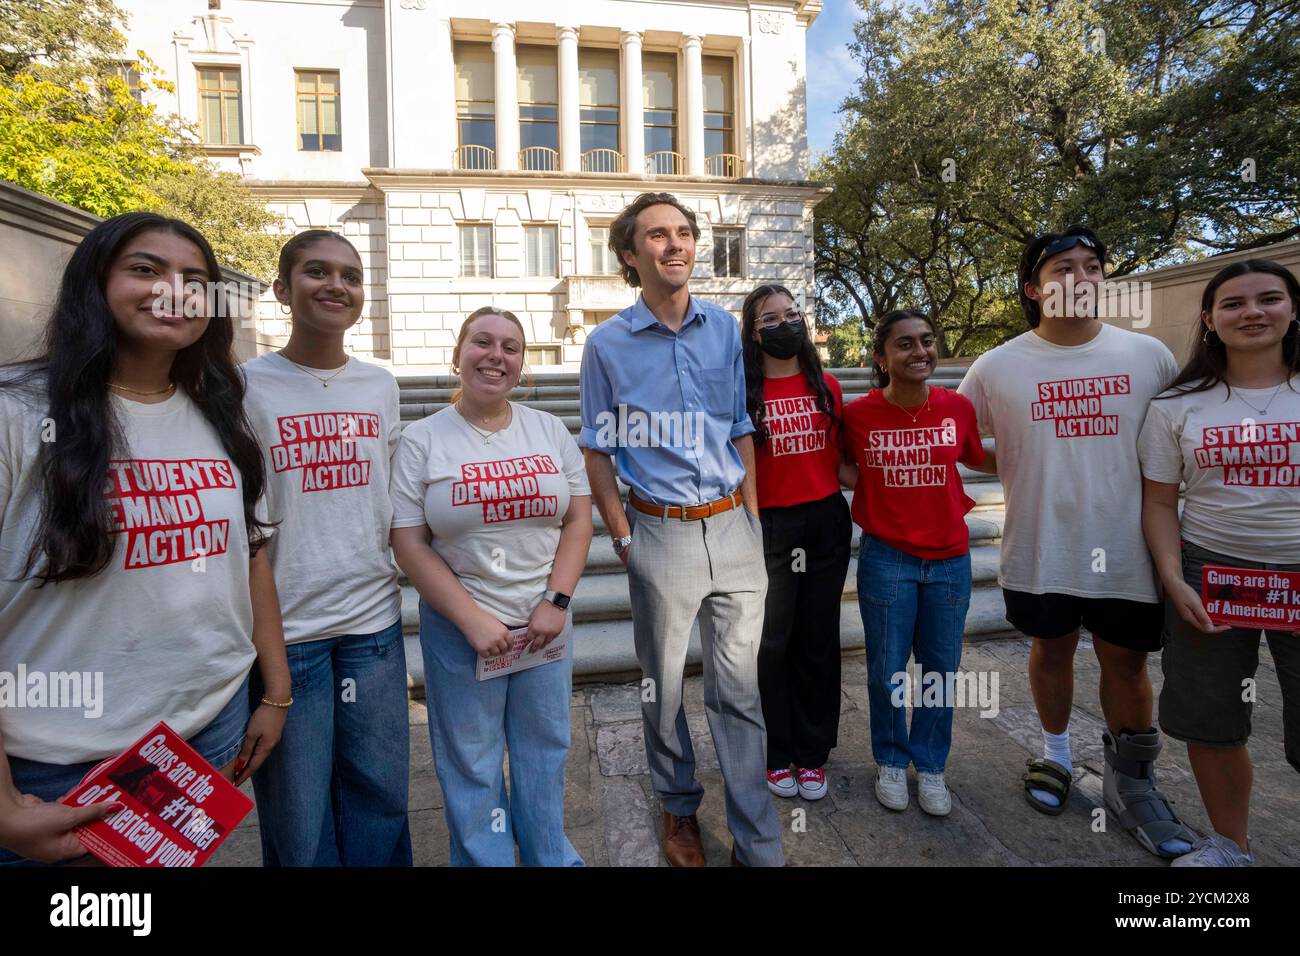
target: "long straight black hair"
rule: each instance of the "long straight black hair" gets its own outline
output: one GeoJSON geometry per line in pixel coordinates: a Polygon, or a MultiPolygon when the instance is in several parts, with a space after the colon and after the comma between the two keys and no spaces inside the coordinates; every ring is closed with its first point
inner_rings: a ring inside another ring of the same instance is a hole
{"type": "MultiPolygon", "coordinates": [[[[222,282],[219,264],[207,240],[187,222],[138,211],[103,220],[83,238],[65,267],[58,296],[45,331],[42,355],[18,368],[0,387],[27,389],[37,402],[45,402],[56,440],[43,443],[40,452],[41,514],[24,572],[48,584],[90,577],[105,569],[115,547],[112,517],[104,491],[110,459],[130,453],[110,401],[109,384],[117,357],[118,329],[105,295],[107,273],[127,241],[150,230],[169,232],[193,243],[203,255],[210,283],[222,282]]],[[[231,461],[240,473],[250,547],[255,550],[269,525],[257,519],[254,506],[263,493],[265,478],[262,456],[243,407],[244,385],[232,355],[234,326],[223,295],[207,296],[217,307],[200,339],[175,354],[171,368],[171,380],[190,397],[216,432],[231,461]]]]}
{"type": "MultiPolygon", "coordinates": [[[[1227,352],[1221,339],[1207,328],[1199,314],[1195,323],[1191,355],[1166,392],[1156,398],[1166,398],[1209,390],[1223,382],[1226,386],[1227,352]]],[[[1201,314],[1212,315],[1216,292],[1226,281],[1251,273],[1262,273],[1276,276],[1282,280],[1290,298],[1292,306],[1300,320],[1300,281],[1285,267],[1275,261],[1263,259],[1245,259],[1224,267],[1208,281],[1201,298],[1201,314]]],[[[1282,357],[1291,377],[1300,374],[1300,323],[1293,319],[1281,342],[1282,357]]]]}
{"type": "MultiPolygon", "coordinates": [[[[747,410],[756,430],[755,438],[758,443],[765,443],[769,437],[766,422],[766,410],[763,397],[764,370],[763,353],[759,345],[753,338],[759,308],[770,295],[782,294],[794,301],[794,296],[786,287],[776,284],[764,284],[751,291],[744,301],[742,308],[742,346],[746,385],[747,410]]],[[[806,327],[803,345],[797,357],[800,370],[814,393],[817,408],[828,416],[827,433],[839,425],[840,419],[835,413],[833,396],[826,384],[823,367],[812,337],[806,327]]]]}

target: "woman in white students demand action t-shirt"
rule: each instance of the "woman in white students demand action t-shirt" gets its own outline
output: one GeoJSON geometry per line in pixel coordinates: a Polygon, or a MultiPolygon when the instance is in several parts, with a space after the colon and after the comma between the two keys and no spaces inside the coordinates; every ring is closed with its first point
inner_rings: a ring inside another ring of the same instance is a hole
{"type": "Polygon", "coordinates": [[[452,360],[462,388],[452,405],[405,428],[393,465],[393,546],[396,558],[420,594],[420,625],[435,766],[444,795],[453,866],[513,866],[516,842],[524,866],[559,866],[583,864],[564,832],[564,771],[570,736],[571,647],[550,663],[480,681],[475,678],[477,659],[505,653],[513,645],[508,631],[526,628],[528,647],[539,650],[572,630],[567,606],[585,565],[592,535],[591,498],[578,444],[557,416],[507,401],[521,376],[525,344],[523,327],[512,313],[488,307],[471,314],[462,327],[452,360]],[[502,752],[509,747],[510,797],[505,788],[502,752]]]}
{"type": "Polygon", "coordinates": [[[254,777],[264,866],[410,866],[412,854],[407,814],[409,743],[405,654],[402,640],[400,592],[388,542],[391,513],[388,464],[400,436],[398,385],[390,371],[346,355],[344,335],[360,318],[365,299],[361,259],[348,239],[326,230],[311,230],[294,236],[282,247],[274,293],[291,314],[292,333],[284,349],[260,356],[243,366],[248,382],[248,408],[268,467],[267,508],[278,529],[268,548],[280,599],[294,699],[280,746],[254,777]]]}
{"type": "Polygon", "coordinates": [[[219,267],[207,240],[184,222],[136,212],[103,221],[83,239],[66,266],[40,359],[0,371],[0,675],[25,699],[0,706],[0,864],[61,861],[84,853],[72,828],[108,811],[104,806],[74,809],[55,803],[99,761],[119,753],[162,720],[229,779],[242,785],[280,739],[290,692],[276,592],[263,542],[272,529],[262,521],[263,463],[243,409],[243,384],[232,359],[233,322],[224,305],[219,267]],[[263,701],[249,718],[248,674],[255,657],[265,686],[263,701]],[[42,681],[47,687],[80,688],[70,699],[26,699],[42,681]]]}
{"type": "Polygon", "coordinates": [[[1300,282],[1283,266],[1267,260],[1244,260],[1222,269],[1206,284],[1192,357],[1168,390],[1153,400],[1138,443],[1144,482],[1142,526],[1165,591],[1166,611],[1159,718],[1164,733],[1187,743],[1188,755],[1213,831],[1173,866],[1245,866],[1253,862],[1248,829],[1252,768],[1246,745],[1251,729],[1252,696],[1244,692],[1257,671],[1261,629],[1266,634],[1281,692],[1284,748],[1289,764],[1300,771],[1300,621],[1295,588],[1268,583],[1257,596],[1239,592],[1225,583],[1275,572],[1300,572],[1300,282]],[[1277,616],[1231,614],[1239,621],[1259,621],[1247,627],[1213,623],[1204,601],[1225,600],[1277,616]],[[1187,486],[1181,520],[1178,504],[1179,481],[1187,486]],[[1202,579],[1205,567],[1226,569],[1207,574],[1204,599],[1202,579]]]}

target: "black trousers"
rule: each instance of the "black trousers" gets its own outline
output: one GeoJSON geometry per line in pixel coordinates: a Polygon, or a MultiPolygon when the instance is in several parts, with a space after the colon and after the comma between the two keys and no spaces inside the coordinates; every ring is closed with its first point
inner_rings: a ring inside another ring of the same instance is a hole
{"type": "Polygon", "coordinates": [[[794,506],[762,509],[761,515],[768,580],[764,625],[758,657],[758,680],[767,733],[767,769],[795,767],[822,768],[837,740],[840,706],[840,606],[849,562],[852,529],[849,506],[839,492],[827,498],[794,506]]]}

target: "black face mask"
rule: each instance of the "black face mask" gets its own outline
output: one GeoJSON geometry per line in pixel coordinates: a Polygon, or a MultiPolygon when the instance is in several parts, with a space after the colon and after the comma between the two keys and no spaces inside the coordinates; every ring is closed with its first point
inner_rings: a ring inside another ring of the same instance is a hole
{"type": "Polygon", "coordinates": [[[762,351],[776,359],[789,359],[800,353],[803,346],[805,337],[804,322],[795,323],[784,322],[774,327],[759,330],[760,344],[762,351]]]}

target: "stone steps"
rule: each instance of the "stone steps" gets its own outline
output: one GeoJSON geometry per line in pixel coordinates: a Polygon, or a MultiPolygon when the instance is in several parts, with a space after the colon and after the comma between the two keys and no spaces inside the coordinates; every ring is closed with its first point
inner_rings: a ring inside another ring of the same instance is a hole
{"type": "MultiPolygon", "coordinates": [[[[639,678],[640,672],[635,655],[631,619],[576,622],[573,629],[574,684],[618,682],[639,678]]],[[[973,590],[964,635],[965,642],[970,643],[1016,636],[1004,618],[1004,607],[1000,591],[995,587],[979,587],[973,590]]],[[[864,653],[864,635],[856,600],[842,602],[840,636],[842,654],[851,655],[864,653]]],[[[422,698],[424,694],[423,662],[417,630],[405,634],[408,686],[413,697],[422,698]]],[[[687,673],[698,673],[703,664],[698,626],[693,628],[687,654],[687,673]]]]}
{"type": "MultiPolygon", "coordinates": [[[[626,680],[640,675],[633,647],[627,577],[623,565],[613,553],[603,521],[593,507],[594,536],[583,577],[574,596],[574,673],[576,682],[626,680]]],[[[997,479],[959,466],[967,494],[975,501],[975,507],[966,517],[972,546],[973,594],[965,630],[967,642],[1014,634],[1003,617],[1003,605],[997,582],[998,552],[1004,518],[1001,486],[997,479]]],[[[575,435],[581,425],[577,373],[539,373],[528,386],[516,390],[511,399],[556,414],[575,435]]],[[[457,384],[454,376],[436,375],[400,377],[402,422],[415,421],[446,406],[457,384]]],[[[413,696],[423,696],[423,668],[418,639],[418,595],[402,576],[402,620],[406,643],[409,683],[413,696]]],[[[857,605],[856,557],[861,530],[853,527],[853,559],[841,599],[841,645],[845,653],[863,652],[862,626],[857,605]]],[[[866,393],[872,385],[870,369],[831,369],[842,384],[846,402],[866,393]]],[[[963,368],[941,368],[930,382],[955,389],[964,373],[963,368]]],[[[688,669],[698,670],[701,661],[698,628],[693,633],[687,661],[688,669]]],[[[624,500],[628,489],[619,483],[624,500]]],[[[852,492],[844,492],[851,503],[852,492]]]]}

